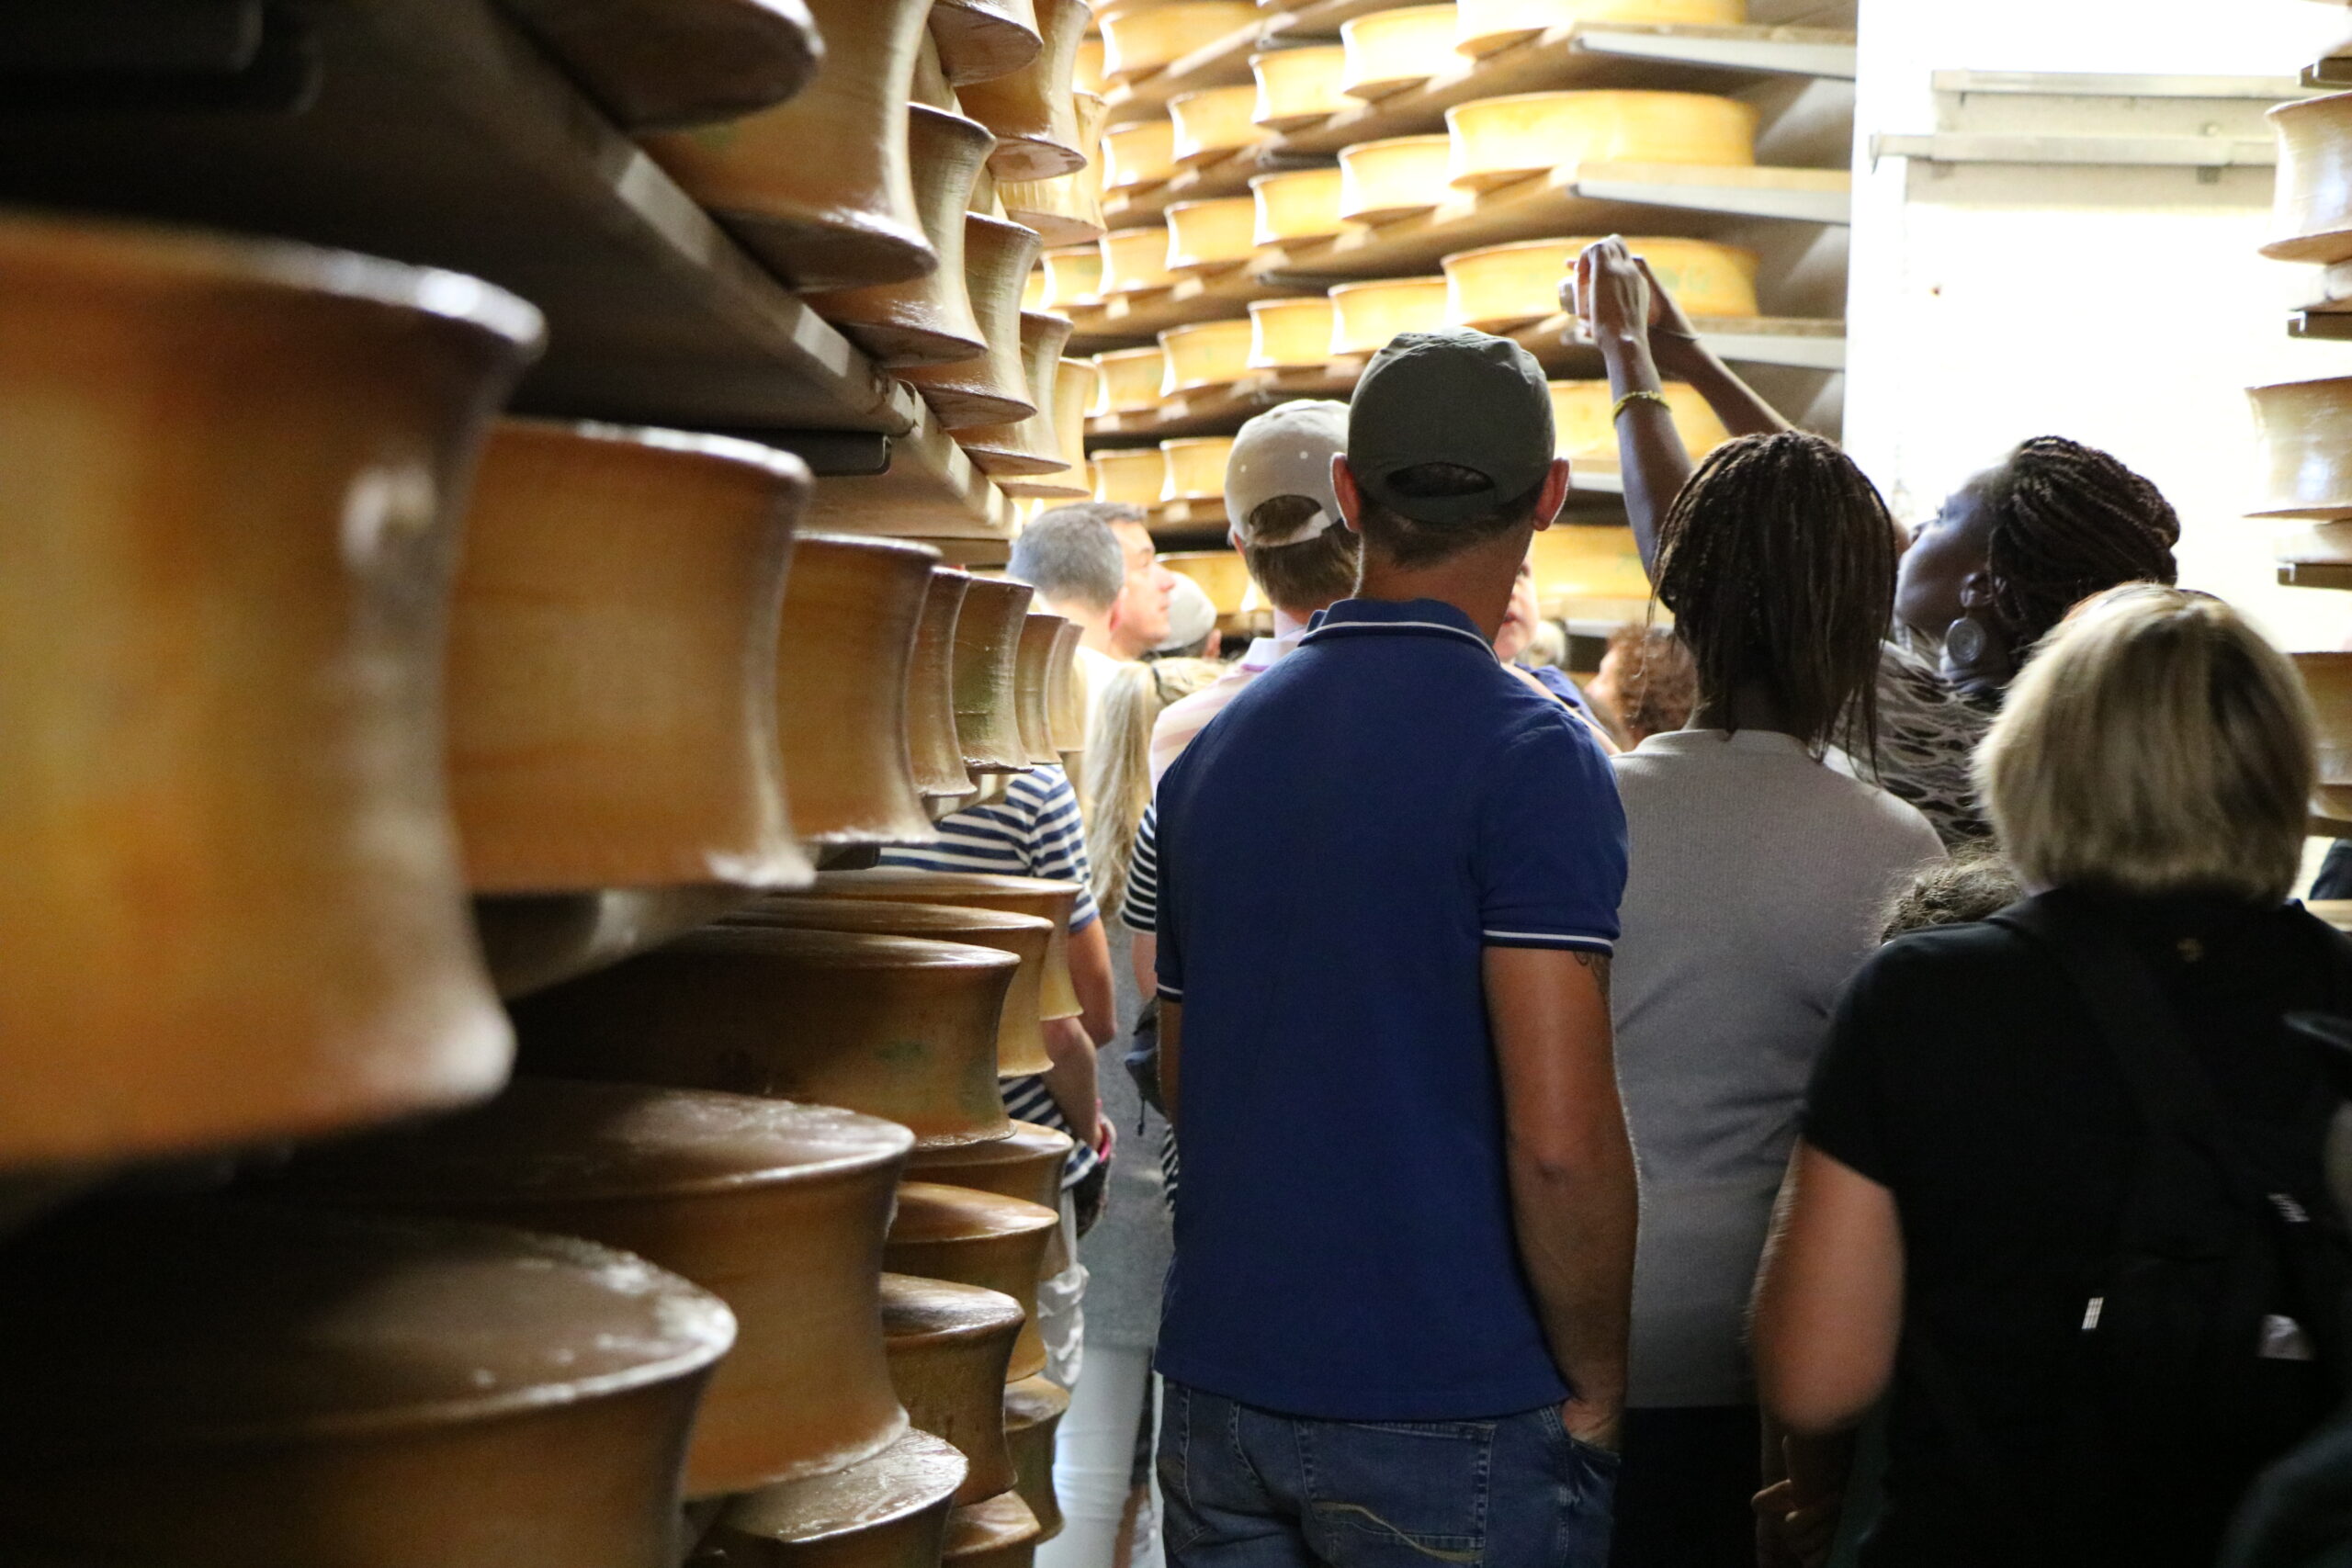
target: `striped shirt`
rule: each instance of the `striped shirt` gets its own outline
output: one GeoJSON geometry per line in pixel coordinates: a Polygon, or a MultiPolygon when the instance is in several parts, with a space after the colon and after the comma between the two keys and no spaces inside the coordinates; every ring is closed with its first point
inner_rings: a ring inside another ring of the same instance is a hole
{"type": "MultiPolygon", "coordinates": [[[[1090,890],[1091,874],[1077,797],[1061,768],[1048,764],[1011,777],[1001,798],[957,811],[937,821],[938,841],[927,844],[886,846],[879,853],[879,865],[931,871],[1024,876],[1075,883],[1080,887],[1072,908],[1069,929],[1074,933],[1093,925],[1101,917],[1090,890]]],[[[1009,1116],[1069,1133],[1070,1126],[1040,1075],[1002,1079],[1000,1088],[1009,1116]]],[[[1064,1169],[1065,1187],[1085,1178],[1099,1163],[1099,1156],[1081,1141],[1064,1169]]]]}

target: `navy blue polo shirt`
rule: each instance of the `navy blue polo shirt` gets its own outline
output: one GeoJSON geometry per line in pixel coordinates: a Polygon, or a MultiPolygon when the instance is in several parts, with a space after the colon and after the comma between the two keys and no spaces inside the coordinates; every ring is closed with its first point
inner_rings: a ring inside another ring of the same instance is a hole
{"type": "Polygon", "coordinates": [[[1312,1417],[1370,1420],[1464,1418],[1517,1413],[1566,1398],[1517,1254],[1511,1223],[1498,1070],[1485,1010],[1481,953],[1495,944],[1610,951],[1626,871],[1626,832],[1611,767],[1590,735],[1555,701],[1509,675],[1467,616],[1443,603],[1346,600],[1331,607],[1292,655],[1252,682],[1193,740],[1160,783],[1157,804],[1159,987],[1183,1006],[1181,1059],[1182,1187],[1157,1365],[1168,1378],[1257,1406],[1312,1417]]]}

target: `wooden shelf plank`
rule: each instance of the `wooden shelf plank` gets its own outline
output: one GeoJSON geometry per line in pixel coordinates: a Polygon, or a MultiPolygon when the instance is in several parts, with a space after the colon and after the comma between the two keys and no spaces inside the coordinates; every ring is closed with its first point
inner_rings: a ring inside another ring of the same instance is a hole
{"type": "Polygon", "coordinates": [[[1850,174],[1843,170],[1617,164],[1570,165],[1439,207],[1424,214],[1323,240],[1263,252],[1250,269],[1260,277],[1283,282],[1435,274],[1441,258],[1455,252],[1520,240],[1618,232],[1681,234],[1704,232],[1723,212],[1803,202],[1823,212],[1844,209],[1850,192],[1850,174]]]}
{"type": "Polygon", "coordinates": [[[1151,74],[1117,86],[1105,95],[1106,124],[1115,126],[1155,117],[1173,96],[1207,87],[1250,83],[1249,56],[1280,42],[1336,39],[1340,23],[1395,4],[1396,0],[1311,0],[1305,4],[1256,21],[1151,74]]]}
{"type": "Polygon", "coordinates": [[[2345,590],[2352,590],[2352,563],[2302,562],[2285,562],[2278,566],[2278,581],[2282,586],[2345,590]]]}
{"type": "MultiPolygon", "coordinates": [[[[1754,318],[1694,318],[1692,323],[1706,344],[1724,359],[1737,363],[1772,365],[1829,372],[1842,372],[1845,362],[1845,323],[1832,319],[1758,317],[1754,318]]],[[[1557,314],[1516,329],[1509,334],[1527,347],[1554,376],[1598,376],[1603,372],[1598,348],[1577,334],[1575,318],[1557,314]]]]}
{"type": "Polygon", "coordinates": [[[916,456],[900,460],[899,483],[923,473],[939,482],[925,506],[962,509],[965,527],[989,527],[1003,512],[992,491],[955,483],[955,466],[926,436],[922,405],[755,264],[487,0],[288,0],[323,61],[318,100],[300,115],[128,110],[102,115],[0,114],[0,199],[288,237],[474,273],[533,300],[549,318],[549,349],[515,397],[521,412],[734,431],[861,430],[911,436],[916,456]]]}
{"type": "Polygon", "coordinates": [[[1552,29],[1485,57],[1454,65],[1422,84],[1277,138],[1273,147],[1284,152],[1331,152],[1357,141],[1443,130],[1445,110],[1464,101],[1529,92],[1598,87],[1730,92],[1775,73],[1852,76],[1856,35],[1851,31],[1806,28],[1659,26],[1581,23],[1552,29]]]}

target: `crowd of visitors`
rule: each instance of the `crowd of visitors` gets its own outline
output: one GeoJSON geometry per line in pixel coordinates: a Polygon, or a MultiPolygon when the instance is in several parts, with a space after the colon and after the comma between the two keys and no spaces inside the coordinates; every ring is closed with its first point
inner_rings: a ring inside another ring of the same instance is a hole
{"type": "Polygon", "coordinates": [[[1351,403],[1288,402],[1243,426],[1226,482],[1231,535],[1273,623],[1230,663],[1181,607],[1133,508],[1063,506],[1030,523],[1010,570],[1084,628],[1090,725],[1080,790],[1054,767],[1018,775],[896,862],[1061,876],[1085,884],[1072,951],[1086,1011],[1056,1036],[1053,1073],[1006,1088],[1015,1113],[1072,1131],[1069,1210],[1083,1265],[1052,1292],[1056,1373],[1075,1385],[1056,1471],[1069,1527],[1038,1552],[1045,1568],[1375,1568],[1408,1563],[1664,1567],[2286,1563],[2351,1436],[2326,1425],[2352,1381],[2352,1256],[2335,1196],[2351,1162],[2352,944],[2295,904],[2314,765],[2312,714],[2291,665],[2222,603],[2173,587],[2178,520],[2157,490],[2109,455],[2053,435],[2025,441],[1908,533],[1838,446],[1790,426],[1714,357],[1644,264],[1612,240],[1583,254],[1563,291],[1608,367],[1629,518],[1656,592],[1655,624],[1620,627],[1580,682],[1542,614],[1530,549],[1566,491],[1543,369],[1512,341],[1457,331],[1398,336],[1366,366],[1351,403]],[[1693,465],[1662,392],[1668,377],[1694,386],[1735,438],[1693,465]]]}

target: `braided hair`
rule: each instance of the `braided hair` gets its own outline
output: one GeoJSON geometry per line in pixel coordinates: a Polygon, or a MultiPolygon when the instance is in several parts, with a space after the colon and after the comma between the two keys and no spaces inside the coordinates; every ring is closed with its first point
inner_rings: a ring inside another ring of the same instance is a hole
{"type": "Polygon", "coordinates": [[[2042,436],[2025,441],[1975,487],[1988,521],[1986,570],[1992,585],[1992,615],[2020,654],[2058,624],[2074,605],[2093,594],[2132,581],[2174,584],[2177,570],[2172,551],[2181,529],[2174,509],[2154,484],[2106,452],[2060,436],[2042,436]]]}
{"type": "Polygon", "coordinates": [[[1679,492],[1660,526],[1657,595],[1676,615],[1678,633],[1693,655],[1701,700],[1722,705],[1745,684],[1760,685],[1776,699],[1793,731],[1818,753],[1844,717],[1849,733],[1838,739],[1850,753],[1869,754],[1876,731],[1875,674],[1893,606],[1897,549],[1895,526],[1877,489],[1835,444],[1807,432],[1788,431],[1735,439],[1711,453],[1679,492]]]}

